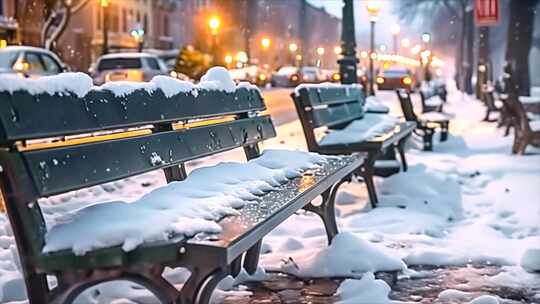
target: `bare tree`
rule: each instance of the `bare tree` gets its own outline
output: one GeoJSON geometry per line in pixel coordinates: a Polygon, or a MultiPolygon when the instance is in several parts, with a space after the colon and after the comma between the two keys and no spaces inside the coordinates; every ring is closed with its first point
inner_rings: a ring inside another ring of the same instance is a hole
{"type": "MultiPolygon", "coordinates": [[[[467,49],[472,47],[472,43],[466,43],[469,37],[469,33],[474,33],[470,27],[474,27],[474,24],[470,23],[467,17],[467,11],[471,9],[471,0],[401,0],[399,3],[399,9],[397,13],[400,19],[406,23],[411,23],[418,17],[432,16],[428,19],[424,19],[424,23],[431,28],[436,28],[440,36],[449,36],[453,35],[458,44],[455,48],[455,77],[457,88],[462,90],[467,87],[466,83],[470,82],[471,74],[468,69],[472,69],[472,59],[469,58],[467,49]],[[440,26],[446,21],[450,24],[456,24],[456,26],[440,26]]],[[[455,41],[447,41],[454,45],[455,41]]]]}
{"type": "Polygon", "coordinates": [[[511,89],[520,95],[528,96],[530,92],[529,54],[533,45],[533,39],[535,10],[540,0],[520,0],[520,1],[510,1],[510,20],[508,32],[506,55],[506,61],[512,68],[514,83],[516,87],[511,89]]]}
{"type": "Polygon", "coordinates": [[[81,10],[90,0],[47,0],[45,3],[45,12],[46,20],[42,28],[41,37],[42,44],[46,49],[53,50],[57,41],[58,41],[66,29],[73,14],[75,14],[81,10]]]}

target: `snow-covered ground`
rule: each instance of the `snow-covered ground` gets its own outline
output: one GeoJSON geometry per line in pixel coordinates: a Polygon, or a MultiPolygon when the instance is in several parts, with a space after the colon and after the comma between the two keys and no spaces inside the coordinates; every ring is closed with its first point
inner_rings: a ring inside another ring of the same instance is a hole
{"type": "MultiPolygon", "coordinates": [[[[412,280],[426,276],[429,272],[418,270],[418,266],[446,267],[450,266],[487,265],[497,267],[500,271],[494,276],[485,277],[484,283],[496,287],[527,289],[536,303],[540,302],[540,150],[529,149],[533,155],[518,156],[510,154],[512,136],[507,137],[491,123],[480,122],[485,110],[478,102],[450,91],[450,102],[445,107],[446,111],[457,114],[451,125],[451,135],[448,142],[435,144],[435,152],[421,152],[419,140],[412,142],[407,153],[410,167],[408,172],[377,180],[380,203],[380,207],[372,211],[367,205],[364,186],[360,183],[345,184],[338,196],[338,223],[341,232],[331,246],[327,246],[324,228],[317,215],[301,212],[288,220],[265,238],[260,270],[252,279],[242,275],[236,281],[230,278],[224,280],[214,298],[217,303],[228,296],[248,298],[252,292],[241,286],[242,281],[253,279],[264,280],[270,271],[277,271],[304,278],[344,278],[336,293],[342,303],[393,303],[389,299],[391,288],[386,282],[375,278],[373,273],[381,271],[400,271],[399,281],[412,280]]],[[[47,221],[52,222],[60,215],[93,202],[117,200],[134,201],[157,187],[165,184],[164,178],[158,171],[140,176],[51,198],[42,202],[47,221]]],[[[6,216],[0,213],[0,303],[25,303],[24,284],[20,275],[16,251],[6,216]]],[[[87,292],[78,303],[156,303],[151,295],[130,283],[118,282],[98,286],[99,292],[87,292]]],[[[464,283],[456,288],[442,291],[437,298],[445,303],[507,303],[503,295],[487,295],[472,290],[464,283]]],[[[278,137],[264,143],[263,148],[306,149],[300,125],[296,121],[278,127],[278,137]]],[[[212,165],[224,159],[240,161],[243,157],[241,151],[233,151],[201,161],[191,162],[190,168],[212,165]]],[[[187,273],[180,269],[169,269],[166,278],[179,286],[186,280],[187,273]]],[[[395,94],[386,92],[378,96],[399,115],[395,94]]]]}

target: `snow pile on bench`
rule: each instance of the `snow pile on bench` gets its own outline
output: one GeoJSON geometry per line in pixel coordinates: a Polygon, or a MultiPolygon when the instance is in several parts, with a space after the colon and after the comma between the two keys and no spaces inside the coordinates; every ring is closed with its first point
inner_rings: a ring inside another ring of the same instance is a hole
{"type": "Polygon", "coordinates": [[[324,146],[324,145],[345,144],[355,143],[373,139],[394,129],[395,125],[399,122],[399,118],[390,115],[372,114],[368,113],[361,119],[355,120],[342,130],[335,130],[326,135],[320,140],[319,145],[324,146]]]}
{"type": "Polygon", "coordinates": [[[154,190],[132,203],[118,201],[95,204],[71,213],[46,234],[46,244],[42,250],[46,253],[69,249],[81,256],[87,252],[96,249],[120,245],[124,251],[129,251],[146,242],[163,241],[193,236],[200,233],[219,233],[221,229],[217,222],[225,216],[237,214],[236,208],[242,207],[246,201],[255,200],[261,195],[279,186],[300,175],[306,170],[315,168],[326,162],[327,158],[314,153],[282,150],[267,150],[258,158],[245,163],[227,162],[194,170],[185,181],[174,182],[154,190]]]}
{"type": "Polygon", "coordinates": [[[81,73],[63,73],[56,75],[43,77],[36,79],[28,79],[13,75],[4,75],[0,76],[0,91],[6,91],[12,94],[17,91],[26,91],[33,95],[46,94],[53,95],[74,94],[81,99],[92,90],[106,90],[111,91],[116,97],[124,97],[138,90],[145,90],[150,94],[159,89],[169,98],[180,93],[190,93],[197,97],[199,90],[215,90],[224,91],[228,93],[234,93],[237,88],[245,87],[254,88],[257,87],[246,83],[242,83],[237,86],[233,81],[226,68],[220,67],[213,67],[207,71],[198,84],[180,80],[167,76],[156,76],[149,82],[137,82],[125,81],[109,82],[99,86],[93,86],[93,80],[87,74],[81,73]]]}
{"type": "Polygon", "coordinates": [[[366,97],[366,110],[369,111],[381,113],[387,113],[391,110],[390,109],[387,105],[383,104],[376,96],[370,96],[366,97]]]}

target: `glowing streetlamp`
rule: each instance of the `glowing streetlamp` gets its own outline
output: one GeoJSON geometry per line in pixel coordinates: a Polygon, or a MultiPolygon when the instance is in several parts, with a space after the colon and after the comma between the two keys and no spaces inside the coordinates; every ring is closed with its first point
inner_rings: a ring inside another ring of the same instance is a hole
{"type": "Polygon", "coordinates": [[[221,26],[221,22],[220,18],[216,16],[212,16],[208,21],[208,25],[211,31],[212,36],[213,35],[217,35],[220,27],[221,26]]]}
{"type": "Polygon", "coordinates": [[[267,37],[263,37],[261,40],[261,45],[264,50],[266,50],[270,47],[271,43],[271,40],[267,37]]]}
{"type": "Polygon", "coordinates": [[[410,46],[410,40],[407,38],[403,38],[401,41],[401,46],[405,48],[409,48],[410,46]]]}
{"type": "MultiPolygon", "coordinates": [[[[371,0],[366,2],[366,9],[370,17],[370,54],[373,54],[375,51],[375,25],[381,7],[381,3],[375,0],[371,0]]],[[[368,95],[374,95],[374,69],[373,56],[369,56],[369,76],[368,95]]]]}
{"type": "Polygon", "coordinates": [[[211,16],[208,20],[208,29],[209,27],[212,38],[211,36],[211,52],[213,56],[213,64],[216,65],[218,64],[217,43],[217,37],[219,30],[221,26],[221,19],[217,16],[211,16]]]}
{"type": "Polygon", "coordinates": [[[229,54],[227,54],[224,58],[225,64],[226,62],[227,67],[231,67],[230,66],[233,61],[233,57],[229,54]]]}
{"type": "Polygon", "coordinates": [[[334,52],[336,55],[340,55],[342,54],[342,50],[341,46],[335,46],[334,48],[334,52]]]}
{"type": "Polygon", "coordinates": [[[290,43],[288,47],[290,52],[294,53],[295,52],[299,49],[298,48],[297,44],[293,43],[290,43]]]}
{"type": "Polygon", "coordinates": [[[325,53],[325,49],[322,47],[318,47],[316,50],[316,51],[319,56],[323,56],[325,53]]]}
{"type": "Polygon", "coordinates": [[[421,35],[421,37],[422,41],[427,44],[430,43],[431,39],[431,34],[430,34],[426,32],[421,35]]]}

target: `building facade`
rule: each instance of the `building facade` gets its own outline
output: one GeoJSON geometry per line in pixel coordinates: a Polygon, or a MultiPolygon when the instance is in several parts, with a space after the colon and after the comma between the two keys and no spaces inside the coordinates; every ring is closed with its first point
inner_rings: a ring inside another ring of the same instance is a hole
{"type": "MultiPolygon", "coordinates": [[[[209,54],[216,54],[222,63],[225,55],[234,55],[240,52],[247,53],[251,63],[266,64],[273,68],[281,66],[302,63],[306,65],[318,64],[328,67],[335,67],[337,56],[333,50],[339,44],[340,30],[340,20],[321,9],[308,4],[306,0],[72,0],[73,7],[83,4],[79,9],[73,11],[69,23],[54,49],[73,70],[86,71],[90,65],[102,52],[104,37],[104,18],[106,13],[108,45],[111,52],[120,51],[136,51],[139,43],[132,34],[132,30],[144,30],[144,48],[165,50],[178,49],[187,45],[191,45],[209,54]],[[220,19],[219,30],[213,31],[208,27],[208,19],[215,15],[220,19]],[[269,45],[263,46],[260,41],[265,38],[269,40],[269,45]],[[291,44],[297,45],[297,50],[293,51],[288,50],[291,44]],[[324,48],[324,53],[316,51],[324,48]]],[[[16,29],[19,39],[16,43],[43,47],[42,34],[43,26],[50,12],[52,0],[0,0],[0,41],[9,26],[16,29]]],[[[61,9],[54,24],[58,25],[62,15],[61,9]]]]}

